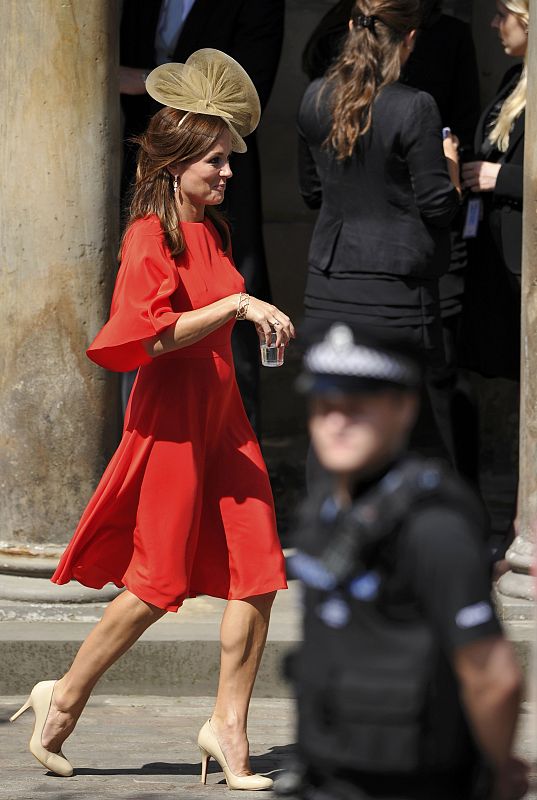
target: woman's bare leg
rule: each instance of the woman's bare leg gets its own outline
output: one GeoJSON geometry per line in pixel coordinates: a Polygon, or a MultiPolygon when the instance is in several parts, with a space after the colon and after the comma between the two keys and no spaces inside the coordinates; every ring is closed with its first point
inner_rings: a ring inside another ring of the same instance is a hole
{"type": "Polygon", "coordinates": [[[72,731],[86,704],[93,688],[99,679],[114,662],[131,647],[148,627],[163,616],[166,612],[141,600],[126,589],[108,605],[101,620],[90,633],[81,646],[68,672],[56,683],[50,710],[42,736],[42,745],[51,752],[58,752],[62,744],[72,731]]]}
{"type": "Polygon", "coordinates": [[[276,593],[261,595],[242,600],[233,600],[229,601],[223,616],[221,628],[221,665],[217,697],[211,723],[232,772],[237,775],[250,774],[248,743],[246,734],[249,703],[266,641],[271,609],[276,593]]]}

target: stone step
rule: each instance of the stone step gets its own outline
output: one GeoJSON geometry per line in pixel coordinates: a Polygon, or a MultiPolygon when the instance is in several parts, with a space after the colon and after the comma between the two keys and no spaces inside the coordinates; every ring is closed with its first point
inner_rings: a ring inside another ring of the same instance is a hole
{"type": "MultiPolygon", "coordinates": [[[[11,586],[11,596],[19,599],[3,600],[0,612],[0,694],[22,694],[37,681],[61,675],[69,665],[80,645],[105,609],[104,603],[88,603],[88,591],[74,584],[68,588],[74,599],[69,603],[57,603],[58,588],[45,579],[12,577],[11,581],[23,581],[25,586],[11,586]],[[40,597],[38,603],[29,599],[40,597]],[[28,586],[35,581],[39,586],[28,586]]],[[[145,633],[137,644],[114,665],[99,682],[96,691],[102,694],[140,694],[198,696],[215,692],[219,669],[219,625],[226,601],[205,596],[187,600],[178,614],[168,614],[145,633]]],[[[256,686],[257,696],[287,698],[291,692],[282,675],[282,659],[300,638],[299,604],[299,585],[290,580],[289,590],[278,593],[273,610],[268,640],[256,686]]],[[[536,638],[533,622],[519,620],[514,614],[503,621],[507,634],[515,646],[519,660],[529,679],[532,667],[532,645],[536,638]]],[[[6,596],[7,584],[2,584],[1,593],[6,596]]]]}
{"type": "MultiPolygon", "coordinates": [[[[172,695],[196,696],[213,694],[216,689],[219,667],[219,625],[226,601],[205,596],[186,601],[179,613],[167,615],[145,632],[136,645],[117,662],[103,677],[96,688],[96,693],[172,695]]],[[[79,604],[63,605],[11,600],[3,603],[0,627],[0,694],[17,694],[25,692],[37,681],[58,676],[65,672],[80,645],[101,615],[104,605],[79,604]]],[[[289,697],[289,689],[281,674],[282,658],[299,638],[297,598],[298,586],[292,581],[288,591],[278,593],[273,610],[268,640],[256,686],[258,697],[289,697]]]]}

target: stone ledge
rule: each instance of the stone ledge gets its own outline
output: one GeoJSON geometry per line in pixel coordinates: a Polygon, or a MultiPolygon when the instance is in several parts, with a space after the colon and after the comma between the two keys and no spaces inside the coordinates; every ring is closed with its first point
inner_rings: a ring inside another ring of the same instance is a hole
{"type": "MultiPolygon", "coordinates": [[[[225,600],[203,596],[187,600],[178,614],[168,614],[145,632],[138,643],[113,666],[99,682],[96,692],[122,694],[150,693],[166,696],[212,694],[216,688],[220,656],[219,633],[221,616],[226,604],[225,600]]],[[[60,675],[66,670],[80,645],[102,613],[102,605],[85,605],[12,603],[13,616],[0,624],[0,694],[23,693],[37,681],[60,675]]],[[[278,593],[273,610],[268,641],[256,687],[256,694],[267,697],[288,697],[289,691],[281,676],[281,659],[299,638],[299,623],[296,596],[299,587],[293,581],[288,591],[278,593]]],[[[9,608],[2,612],[9,615],[9,608]]]]}
{"type": "MultiPolygon", "coordinates": [[[[164,696],[193,696],[216,693],[220,656],[220,643],[216,638],[200,640],[141,640],[112,667],[99,682],[95,690],[96,694],[152,694],[164,696]]],[[[0,652],[0,694],[22,694],[40,680],[51,679],[65,672],[77,651],[81,640],[13,639],[7,641],[4,637],[0,652]]],[[[290,690],[282,675],[282,659],[292,646],[288,641],[271,640],[267,643],[256,685],[256,697],[290,697],[290,690]]]]}
{"type": "Polygon", "coordinates": [[[6,573],[9,575],[15,575],[45,578],[50,578],[55,570],[62,551],[49,556],[45,555],[31,554],[24,555],[5,552],[0,552],[0,573],[6,573]]]}
{"type": "Polygon", "coordinates": [[[29,577],[25,575],[0,574],[0,598],[10,601],[16,601],[37,604],[41,603],[56,604],[104,603],[109,601],[119,594],[120,590],[111,583],[99,590],[91,589],[74,582],[59,586],[45,577],[29,577]]]}

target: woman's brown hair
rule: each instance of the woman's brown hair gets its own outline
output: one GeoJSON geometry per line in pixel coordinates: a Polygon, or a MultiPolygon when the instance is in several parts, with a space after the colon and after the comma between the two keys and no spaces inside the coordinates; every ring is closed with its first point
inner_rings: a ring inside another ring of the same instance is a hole
{"type": "MultiPolygon", "coordinates": [[[[165,106],[153,116],[145,133],[133,139],[139,146],[135,181],[126,229],[136,220],[155,213],[159,218],[167,245],[173,258],[177,257],[186,249],[173,189],[173,178],[170,170],[183,162],[202,158],[214,145],[219,136],[228,128],[221,118],[212,115],[188,113],[182,123],[185,112],[165,106]]],[[[206,206],[205,213],[212,221],[220,234],[224,251],[229,247],[229,230],[224,218],[214,207],[206,206]]]]}
{"type": "Polygon", "coordinates": [[[420,25],[420,0],[356,0],[351,13],[352,24],[340,55],[327,74],[327,85],[331,92],[332,125],[325,143],[334,150],[338,159],[344,160],[352,156],[358,138],[368,131],[371,125],[372,104],[383,87],[398,80],[400,72],[400,47],[406,34],[420,25]]]}

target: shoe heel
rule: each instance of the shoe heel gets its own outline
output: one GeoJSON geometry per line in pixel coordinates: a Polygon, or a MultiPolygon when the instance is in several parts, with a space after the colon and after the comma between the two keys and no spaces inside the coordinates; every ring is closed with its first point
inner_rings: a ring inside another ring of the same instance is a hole
{"type": "Polygon", "coordinates": [[[200,746],[201,760],[201,783],[205,785],[206,784],[207,770],[208,763],[210,759],[210,755],[204,748],[200,746]]]}
{"type": "Polygon", "coordinates": [[[31,698],[29,697],[25,704],[14,714],[10,717],[10,722],[13,722],[33,705],[31,703],[31,698]]]}

